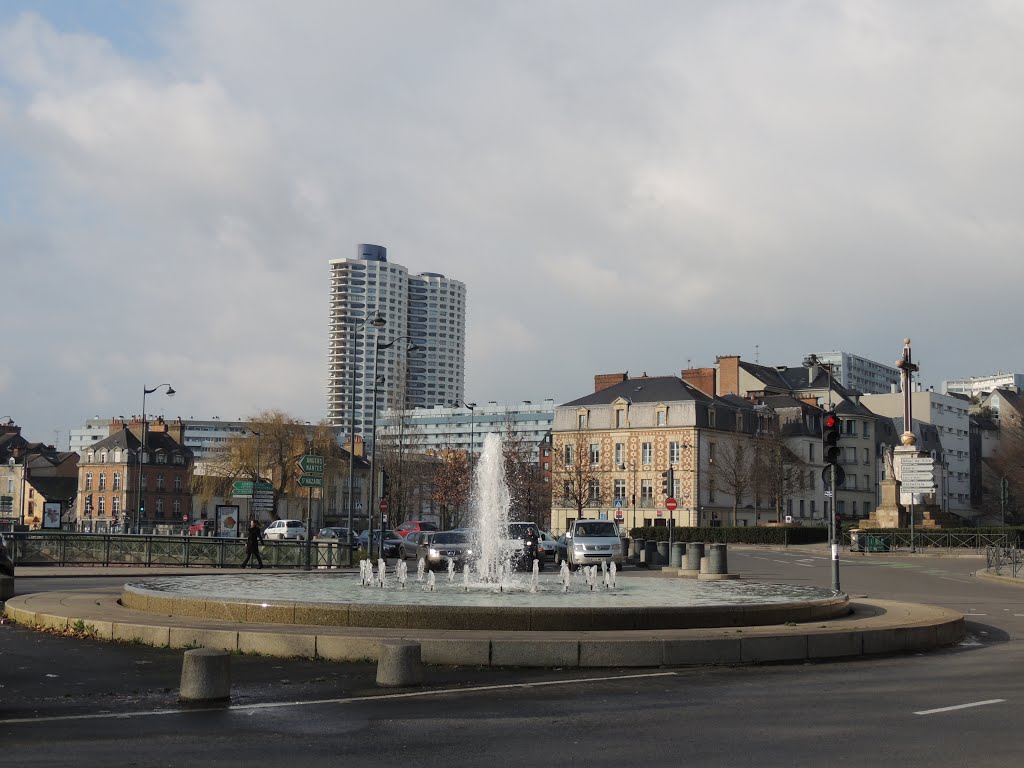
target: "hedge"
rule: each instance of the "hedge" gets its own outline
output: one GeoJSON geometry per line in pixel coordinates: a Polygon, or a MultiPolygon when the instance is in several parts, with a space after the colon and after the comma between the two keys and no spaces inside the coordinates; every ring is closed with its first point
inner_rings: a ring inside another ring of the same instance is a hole
{"type": "MultiPolygon", "coordinates": [[[[787,545],[822,543],[827,542],[828,533],[826,527],[673,527],[671,540],[683,542],[728,543],[787,545]]],[[[669,541],[669,528],[665,526],[631,528],[630,536],[634,539],[669,541]]]]}

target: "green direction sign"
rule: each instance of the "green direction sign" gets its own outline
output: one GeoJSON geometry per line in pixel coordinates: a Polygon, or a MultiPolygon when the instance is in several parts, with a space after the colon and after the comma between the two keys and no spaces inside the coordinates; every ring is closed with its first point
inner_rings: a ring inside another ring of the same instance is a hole
{"type": "Polygon", "coordinates": [[[298,485],[304,487],[322,487],[323,483],[322,476],[307,475],[298,476],[298,485]]]}
{"type": "Polygon", "coordinates": [[[234,481],[232,487],[232,491],[234,495],[252,495],[254,491],[259,492],[273,492],[273,484],[263,481],[256,482],[250,481],[234,481]]]}
{"type": "Polygon", "coordinates": [[[0,496],[0,511],[9,512],[13,511],[13,496],[0,496]]]}
{"type": "Polygon", "coordinates": [[[317,455],[306,454],[299,458],[297,463],[300,470],[307,475],[318,475],[323,473],[325,466],[325,457],[317,455]]]}

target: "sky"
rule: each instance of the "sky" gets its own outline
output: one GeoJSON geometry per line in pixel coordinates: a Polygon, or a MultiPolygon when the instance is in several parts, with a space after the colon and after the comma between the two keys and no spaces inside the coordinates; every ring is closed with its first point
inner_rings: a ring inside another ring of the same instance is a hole
{"type": "Polygon", "coordinates": [[[90,418],[139,414],[143,389],[170,382],[178,395],[150,394],[146,411],[171,417],[240,419],[273,408],[314,423],[326,415],[329,259],[354,256],[359,242],[385,245],[391,260],[415,272],[440,272],[467,285],[466,399],[470,401],[571,400],[591,392],[595,373],[668,375],[733,354],[769,365],[799,365],[806,353],[843,350],[892,365],[910,336],[925,386],[962,376],[1024,370],[1020,313],[1024,235],[1024,4],[1007,1],[836,1],[530,0],[502,3],[455,0],[191,0],[155,2],[120,0],[0,1],[0,298],[0,421],[11,416],[27,438],[67,446],[68,431],[90,418]]]}

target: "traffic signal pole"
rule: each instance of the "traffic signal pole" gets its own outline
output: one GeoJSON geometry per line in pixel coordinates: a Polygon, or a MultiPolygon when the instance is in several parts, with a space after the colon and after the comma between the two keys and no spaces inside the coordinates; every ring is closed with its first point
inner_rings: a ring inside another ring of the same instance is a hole
{"type": "Polygon", "coordinates": [[[832,515],[830,516],[831,546],[831,573],[832,589],[837,592],[840,591],[839,561],[840,543],[838,534],[836,497],[837,489],[836,477],[837,473],[837,467],[833,464],[831,476],[832,510],[832,515]]]}

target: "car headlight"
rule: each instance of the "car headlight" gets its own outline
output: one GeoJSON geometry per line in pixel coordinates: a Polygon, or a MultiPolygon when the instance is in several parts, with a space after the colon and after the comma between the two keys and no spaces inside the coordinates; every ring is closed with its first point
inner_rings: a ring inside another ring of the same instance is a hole
{"type": "Polygon", "coordinates": [[[433,548],[429,548],[429,554],[431,557],[435,557],[439,556],[439,551],[433,548]]]}
{"type": "Polygon", "coordinates": [[[585,547],[583,544],[574,544],[573,547],[575,551],[584,551],[585,547]]]}

